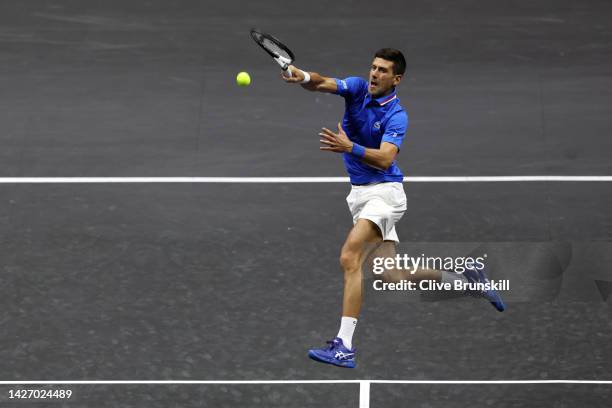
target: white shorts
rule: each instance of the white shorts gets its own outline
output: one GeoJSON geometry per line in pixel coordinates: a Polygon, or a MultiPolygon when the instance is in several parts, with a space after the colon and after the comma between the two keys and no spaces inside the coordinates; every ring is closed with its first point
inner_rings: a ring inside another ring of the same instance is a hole
{"type": "Polygon", "coordinates": [[[369,220],[375,223],[380,229],[383,240],[400,242],[395,229],[395,224],[400,220],[406,209],[406,196],[403,188],[403,184],[399,182],[389,182],[362,186],[352,186],[351,192],[346,199],[353,218],[354,225],[360,218],[369,220]]]}

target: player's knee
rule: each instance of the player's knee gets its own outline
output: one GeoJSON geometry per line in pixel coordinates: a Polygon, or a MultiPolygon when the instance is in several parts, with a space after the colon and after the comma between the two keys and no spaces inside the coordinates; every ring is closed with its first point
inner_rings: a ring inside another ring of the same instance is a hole
{"type": "Polygon", "coordinates": [[[405,269],[392,268],[390,269],[386,269],[380,274],[376,277],[383,280],[383,282],[391,283],[395,283],[403,281],[418,282],[424,279],[431,279],[435,280],[437,277],[429,275],[424,275],[424,273],[429,271],[420,269],[416,271],[405,269]]]}
{"type": "Polygon", "coordinates": [[[397,283],[403,281],[411,281],[418,282],[419,279],[413,274],[407,273],[403,270],[393,269],[386,270],[381,274],[378,278],[383,280],[383,282],[390,283],[397,283]]]}
{"type": "Polygon", "coordinates": [[[342,268],[345,273],[350,273],[358,271],[359,267],[359,253],[346,248],[344,248],[341,252],[339,261],[342,268]]]}
{"type": "Polygon", "coordinates": [[[385,272],[377,276],[378,279],[382,279],[383,282],[388,283],[392,283],[397,281],[396,276],[390,271],[385,271],[385,272]]]}

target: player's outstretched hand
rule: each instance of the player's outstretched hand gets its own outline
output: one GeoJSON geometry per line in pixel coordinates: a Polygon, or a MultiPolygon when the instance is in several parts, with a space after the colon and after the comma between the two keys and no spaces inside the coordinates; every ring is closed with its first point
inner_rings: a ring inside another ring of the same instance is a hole
{"type": "Polygon", "coordinates": [[[340,122],[338,124],[338,133],[334,133],[334,132],[324,127],[319,134],[321,138],[319,142],[325,145],[320,147],[320,150],[324,150],[329,151],[340,153],[347,153],[352,151],[353,144],[348,137],[344,131],[340,122]]]}
{"type": "Polygon", "coordinates": [[[301,83],[304,79],[305,78],[303,72],[298,68],[290,64],[288,69],[289,69],[291,73],[291,77],[286,77],[282,71],[281,73],[281,77],[285,82],[290,83],[301,83]]]}

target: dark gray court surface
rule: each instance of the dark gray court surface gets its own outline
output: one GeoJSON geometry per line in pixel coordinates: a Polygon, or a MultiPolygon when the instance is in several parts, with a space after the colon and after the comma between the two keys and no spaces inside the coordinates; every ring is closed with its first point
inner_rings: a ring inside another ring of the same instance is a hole
{"type": "MultiPolygon", "coordinates": [[[[612,185],[608,183],[524,183],[406,184],[409,208],[398,228],[406,249],[446,248],[455,251],[488,251],[496,277],[510,278],[509,310],[501,315],[483,302],[467,298],[442,300],[368,292],[355,341],[360,352],[357,370],[342,370],[308,361],[305,350],[336,334],[342,281],[336,257],[351,222],[344,200],[349,187],[343,184],[150,184],[0,185],[0,380],[308,380],[361,379],[416,380],[611,380],[612,346],[611,298],[605,301],[606,281],[612,281],[612,185]]],[[[399,160],[407,176],[612,175],[612,4],[608,1],[390,1],[386,2],[92,1],[38,1],[0,3],[0,177],[103,176],[344,176],[340,157],[318,152],[318,128],[335,126],[343,111],[343,101],[336,96],[312,94],[281,83],[276,67],[248,38],[252,25],[271,31],[293,47],[300,66],[332,76],[366,75],[373,52],[384,45],[403,49],[410,64],[399,94],[411,117],[411,127],[399,160]],[[236,72],[249,70],[254,82],[248,89],[234,86],[236,72]]],[[[72,385],[71,401],[18,401],[9,399],[9,385],[0,386],[0,406],[133,407],[357,407],[358,385],[72,385]]],[[[556,406],[609,407],[612,391],[611,385],[373,385],[371,407],[556,406]]]]}

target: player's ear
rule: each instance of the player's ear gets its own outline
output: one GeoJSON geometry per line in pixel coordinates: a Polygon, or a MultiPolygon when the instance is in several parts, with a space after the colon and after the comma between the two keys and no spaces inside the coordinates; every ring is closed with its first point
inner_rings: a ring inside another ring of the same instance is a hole
{"type": "Polygon", "coordinates": [[[404,75],[398,74],[394,76],[393,85],[394,87],[398,85],[403,77],[403,76],[404,75]]]}

